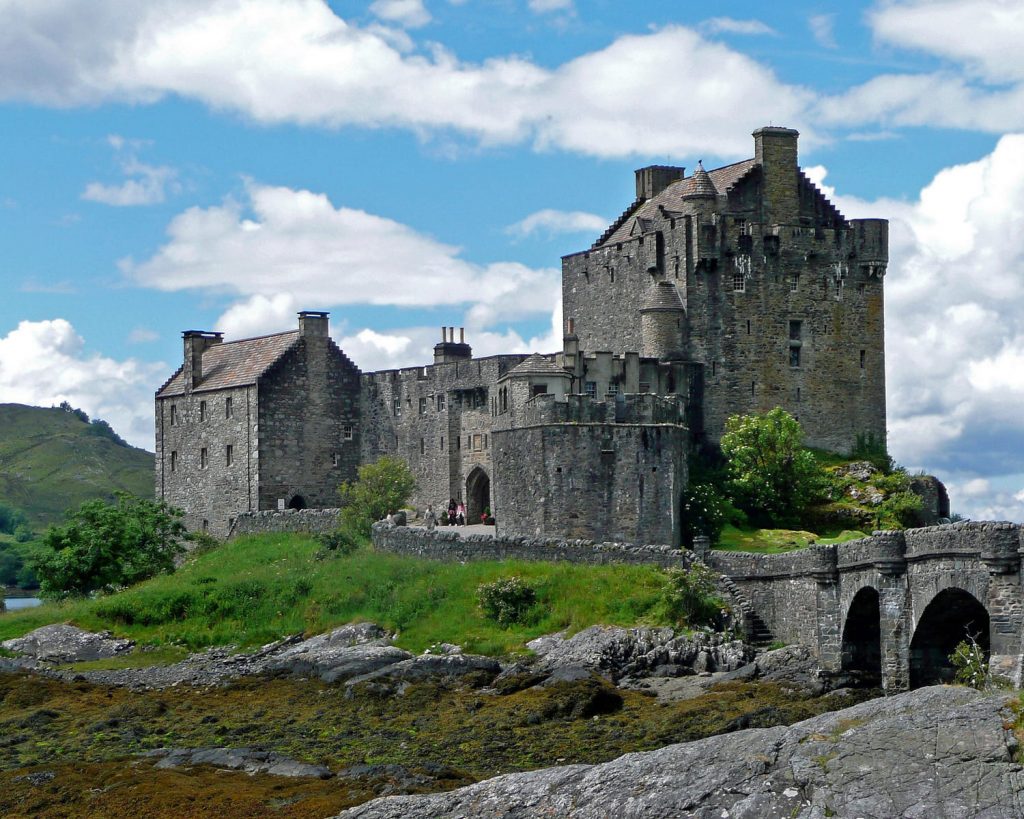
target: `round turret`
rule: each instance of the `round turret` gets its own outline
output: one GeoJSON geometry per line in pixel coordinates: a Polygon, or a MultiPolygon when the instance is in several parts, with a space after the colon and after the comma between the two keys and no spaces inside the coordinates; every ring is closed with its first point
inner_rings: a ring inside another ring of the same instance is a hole
{"type": "Polygon", "coordinates": [[[699,162],[696,170],[690,179],[689,184],[682,196],[682,200],[710,199],[717,199],[717,190],[710,177],[703,167],[702,162],[699,162]]]}
{"type": "Polygon", "coordinates": [[[686,335],[686,311],[676,287],[672,282],[660,281],[649,288],[640,309],[642,343],[641,356],[664,360],[683,358],[686,335]]]}

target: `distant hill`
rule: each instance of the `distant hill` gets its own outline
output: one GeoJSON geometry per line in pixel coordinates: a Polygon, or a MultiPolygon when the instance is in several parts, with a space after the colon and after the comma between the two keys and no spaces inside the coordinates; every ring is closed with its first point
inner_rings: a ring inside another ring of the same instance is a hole
{"type": "Polygon", "coordinates": [[[84,413],[14,404],[0,404],[0,502],[18,508],[28,517],[33,528],[39,529],[61,520],[65,511],[91,499],[113,499],[115,491],[123,490],[142,497],[152,497],[154,490],[154,454],[129,446],[104,422],[89,422],[84,413]]]}

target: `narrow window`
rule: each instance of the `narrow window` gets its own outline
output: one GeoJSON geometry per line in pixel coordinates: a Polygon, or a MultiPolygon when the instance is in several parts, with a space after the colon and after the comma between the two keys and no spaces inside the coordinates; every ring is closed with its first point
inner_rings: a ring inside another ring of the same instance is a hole
{"type": "Polygon", "coordinates": [[[353,426],[349,425],[343,426],[343,438],[345,441],[349,441],[353,440],[353,426]]]}
{"type": "Polygon", "coordinates": [[[446,406],[446,398],[444,393],[439,393],[436,397],[436,408],[438,412],[444,411],[446,406]]]}
{"type": "Polygon", "coordinates": [[[586,381],[585,384],[585,392],[586,396],[592,398],[596,398],[597,392],[597,383],[593,381],[586,381]]]}
{"type": "Polygon", "coordinates": [[[331,456],[332,466],[336,467],[340,465],[340,456],[338,452],[333,452],[331,456]]]}
{"type": "Polygon", "coordinates": [[[230,396],[225,398],[225,417],[229,419],[233,417],[232,399],[230,396]]]}
{"type": "Polygon", "coordinates": [[[395,397],[393,400],[393,415],[398,418],[401,414],[401,401],[400,397],[395,397]]]}
{"type": "Polygon", "coordinates": [[[175,473],[177,464],[177,457],[178,453],[175,451],[171,451],[170,456],[170,471],[175,473]]]}
{"type": "Polygon", "coordinates": [[[790,358],[789,363],[790,367],[796,368],[800,366],[800,347],[790,347],[790,358]]]}
{"type": "Polygon", "coordinates": [[[789,323],[789,339],[792,341],[799,341],[802,337],[802,321],[798,320],[791,320],[789,323]]]}
{"type": "Polygon", "coordinates": [[[205,421],[207,416],[207,402],[203,399],[200,403],[200,421],[205,421]]]}
{"type": "Polygon", "coordinates": [[[618,395],[619,391],[619,386],[613,383],[609,383],[607,391],[607,397],[614,397],[618,395]]]}
{"type": "Polygon", "coordinates": [[[753,381],[752,380],[750,390],[752,398],[755,394],[755,382],[753,381]]]}
{"type": "Polygon", "coordinates": [[[799,287],[799,272],[794,272],[790,274],[789,286],[790,292],[797,292],[799,287]]]}
{"type": "Polygon", "coordinates": [[[444,436],[440,436],[440,443],[439,448],[442,452],[444,449],[444,436]]]}
{"type": "Polygon", "coordinates": [[[209,526],[209,522],[207,519],[203,519],[202,522],[202,529],[203,533],[208,532],[209,526]]]}
{"type": "Polygon", "coordinates": [[[427,401],[426,397],[419,397],[419,414],[424,415],[427,410],[427,401]]]}
{"type": "Polygon", "coordinates": [[[176,410],[176,406],[172,404],[170,407],[170,425],[173,426],[176,424],[176,417],[177,415],[176,410]]]}
{"type": "Polygon", "coordinates": [[[802,321],[798,320],[789,320],[789,363],[790,367],[799,367],[801,362],[801,351],[802,321]]]}
{"type": "Polygon", "coordinates": [[[457,451],[461,451],[461,436],[457,436],[456,439],[456,449],[457,451]]]}
{"type": "Polygon", "coordinates": [[[486,450],[488,449],[488,435],[484,433],[483,440],[483,449],[486,450]]]}
{"type": "Polygon", "coordinates": [[[715,376],[717,371],[717,363],[716,361],[712,361],[712,376],[715,376]]]}
{"type": "Polygon", "coordinates": [[[865,369],[866,359],[866,351],[862,349],[859,354],[860,369],[863,370],[865,369]]]}
{"type": "Polygon", "coordinates": [[[421,455],[425,454],[425,439],[421,437],[420,442],[420,449],[421,455]]]}
{"type": "Polygon", "coordinates": [[[749,335],[751,334],[751,322],[748,318],[746,321],[746,334],[749,335]]]}
{"type": "Polygon", "coordinates": [[[796,399],[798,403],[801,399],[801,388],[797,386],[796,391],[796,399]]]}
{"type": "Polygon", "coordinates": [[[200,467],[204,469],[208,467],[208,449],[204,447],[205,448],[201,448],[200,455],[200,467]]]}
{"type": "Polygon", "coordinates": [[[482,435],[478,434],[474,434],[472,437],[472,446],[474,451],[480,451],[482,448],[482,435]]]}
{"type": "Polygon", "coordinates": [[[225,450],[225,462],[227,466],[231,466],[233,463],[233,445],[226,445],[225,450]]]}
{"type": "Polygon", "coordinates": [[[678,256],[676,256],[673,263],[674,271],[674,278],[679,279],[680,267],[680,260],[678,256]]]}

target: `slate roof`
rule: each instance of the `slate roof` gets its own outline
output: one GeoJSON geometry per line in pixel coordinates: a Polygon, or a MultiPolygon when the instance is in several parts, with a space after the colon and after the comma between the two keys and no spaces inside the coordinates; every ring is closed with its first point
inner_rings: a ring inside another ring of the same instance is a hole
{"type": "Polygon", "coordinates": [[[756,159],[752,158],[701,173],[702,168],[690,176],[672,183],[651,199],[643,202],[638,202],[618,220],[613,230],[608,231],[595,243],[594,248],[629,240],[636,220],[645,220],[653,218],[662,208],[667,211],[683,211],[686,207],[686,197],[707,192],[709,183],[718,194],[725,194],[753,169],[758,166],[756,159]]]}
{"type": "MultiPolygon", "coordinates": [[[[196,390],[204,391],[243,386],[254,384],[282,355],[298,342],[301,334],[297,330],[214,345],[204,351],[202,361],[203,375],[196,390]]],[[[184,374],[181,366],[171,378],[157,393],[157,397],[166,397],[184,394],[184,374]]]]}
{"type": "Polygon", "coordinates": [[[642,303],[641,310],[655,310],[662,311],[666,310],[683,311],[684,307],[680,296],[674,283],[661,281],[649,288],[642,303]]]}
{"type": "Polygon", "coordinates": [[[529,356],[515,367],[508,371],[504,377],[528,375],[551,375],[568,376],[568,374],[564,369],[540,354],[534,353],[529,356]]]}

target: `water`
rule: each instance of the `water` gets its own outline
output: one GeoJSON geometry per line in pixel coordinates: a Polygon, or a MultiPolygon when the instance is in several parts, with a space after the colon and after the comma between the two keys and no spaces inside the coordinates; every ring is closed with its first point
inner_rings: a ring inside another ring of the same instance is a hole
{"type": "Polygon", "coordinates": [[[15,598],[4,598],[7,611],[12,611],[34,607],[40,605],[42,601],[36,597],[19,597],[15,598]]]}

